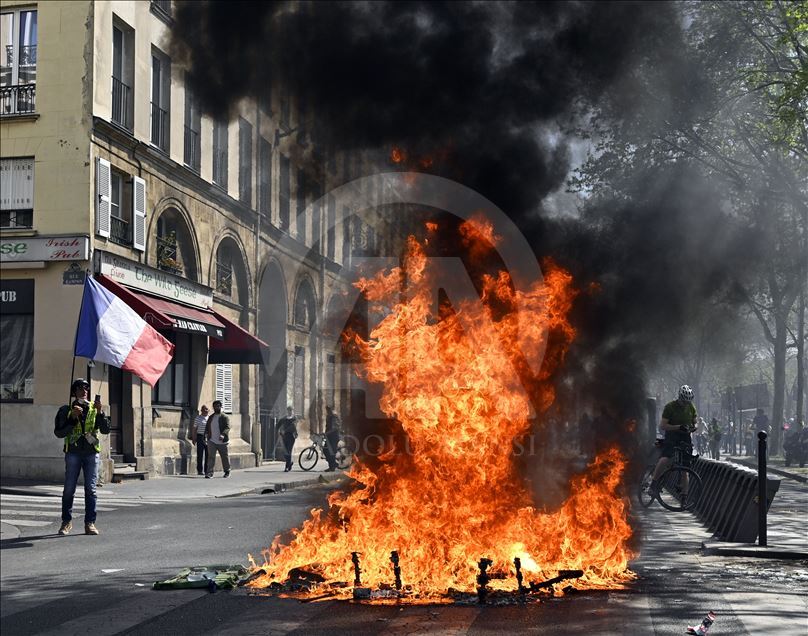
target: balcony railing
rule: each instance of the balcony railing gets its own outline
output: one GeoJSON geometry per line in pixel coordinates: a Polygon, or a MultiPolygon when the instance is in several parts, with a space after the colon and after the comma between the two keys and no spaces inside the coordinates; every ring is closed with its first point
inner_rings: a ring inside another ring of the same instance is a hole
{"type": "Polygon", "coordinates": [[[0,87],[0,115],[30,114],[35,112],[36,84],[28,84],[26,85],[6,86],[0,87]]]}
{"type": "Polygon", "coordinates": [[[111,223],[110,228],[110,239],[114,242],[123,245],[131,245],[132,243],[131,230],[130,223],[123,219],[111,215],[110,219],[111,223]]]}
{"type": "Polygon", "coordinates": [[[199,173],[200,167],[200,135],[198,131],[194,130],[188,126],[185,126],[184,145],[184,163],[199,173]]]}
{"type": "Polygon", "coordinates": [[[132,92],[130,87],[114,76],[112,78],[112,121],[132,131],[132,92]]]}
{"type": "Polygon", "coordinates": [[[0,211],[0,228],[12,229],[13,228],[31,228],[33,225],[33,209],[27,209],[25,210],[6,210],[0,211]]]}
{"type": "Polygon", "coordinates": [[[172,15],[171,0],[151,0],[151,9],[161,13],[170,18],[172,15]]]}
{"type": "Polygon", "coordinates": [[[164,151],[168,151],[168,130],[169,120],[167,111],[161,108],[157,104],[153,103],[151,105],[152,112],[151,125],[151,143],[164,151]]]}

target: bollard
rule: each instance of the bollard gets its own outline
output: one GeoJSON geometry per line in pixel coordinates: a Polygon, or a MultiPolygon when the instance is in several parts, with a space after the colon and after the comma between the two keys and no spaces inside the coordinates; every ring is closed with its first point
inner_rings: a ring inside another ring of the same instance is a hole
{"type": "Polygon", "coordinates": [[[758,434],[758,539],[759,546],[767,546],[767,463],[766,459],[767,453],[767,433],[761,430],[758,434]]]}

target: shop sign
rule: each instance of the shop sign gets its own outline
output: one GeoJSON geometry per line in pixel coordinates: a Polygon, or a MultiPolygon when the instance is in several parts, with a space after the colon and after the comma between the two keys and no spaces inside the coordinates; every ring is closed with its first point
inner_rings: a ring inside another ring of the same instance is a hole
{"type": "Polygon", "coordinates": [[[172,316],[175,322],[175,330],[209,336],[220,340],[224,339],[224,330],[219,327],[202,323],[185,318],[181,318],[176,316],[172,316]]]}
{"type": "Polygon", "coordinates": [[[118,283],[153,295],[200,308],[210,309],[213,304],[213,294],[212,289],[198,284],[176,275],[135,262],[110,253],[97,250],[97,271],[118,283]]]}
{"type": "Polygon", "coordinates": [[[78,263],[74,262],[63,272],[63,285],[84,285],[86,275],[85,271],[78,263]]]}
{"type": "Polygon", "coordinates": [[[30,279],[5,279],[0,281],[0,308],[3,314],[32,314],[34,311],[34,280],[30,279]]]}
{"type": "Polygon", "coordinates": [[[89,238],[85,236],[47,236],[45,237],[17,237],[0,239],[0,262],[31,262],[85,260],[89,259],[89,238]]]}

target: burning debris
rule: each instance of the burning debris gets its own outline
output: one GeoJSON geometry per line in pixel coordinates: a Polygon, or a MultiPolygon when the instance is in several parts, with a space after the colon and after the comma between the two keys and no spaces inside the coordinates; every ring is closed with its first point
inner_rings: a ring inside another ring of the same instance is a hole
{"type": "Polygon", "coordinates": [[[563,594],[563,584],[574,589],[616,589],[634,577],[627,567],[631,553],[626,543],[632,534],[626,518],[626,503],[618,491],[625,460],[615,448],[598,455],[584,473],[571,478],[568,499],[554,512],[535,509],[533,494],[513,463],[513,442],[529,432],[531,405],[540,412],[554,402],[550,378],[575,334],[566,317],[574,297],[570,275],[559,269],[546,270],[545,279],[524,293],[516,291],[505,273],[483,277],[482,303],[459,302],[451,313],[435,309],[430,266],[424,246],[411,237],[404,266],[358,282],[373,310],[383,317],[368,339],[351,337],[368,380],[382,385],[381,408],[401,424],[402,432],[371,460],[358,460],[349,475],[357,482],[351,491],[331,494],[328,511],[315,510],[286,546],[277,536],[255,572],[264,571],[248,583],[251,588],[311,599],[393,600],[417,603],[516,600],[548,594],[563,594]],[[523,360],[547,350],[539,374],[532,374],[523,360]],[[407,453],[395,439],[407,438],[407,453]]]}

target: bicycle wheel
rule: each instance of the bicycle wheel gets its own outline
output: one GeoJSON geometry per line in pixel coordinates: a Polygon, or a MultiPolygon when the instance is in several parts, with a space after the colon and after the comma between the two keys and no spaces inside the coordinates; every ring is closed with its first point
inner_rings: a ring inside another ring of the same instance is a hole
{"type": "Polygon", "coordinates": [[[646,508],[650,506],[654,500],[654,496],[650,493],[650,488],[653,476],[654,468],[653,466],[649,466],[644,470],[638,489],[638,499],[641,505],[646,508]]]}
{"type": "Polygon", "coordinates": [[[315,467],[319,460],[319,455],[317,450],[314,446],[310,446],[301,451],[298,462],[302,470],[309,471],[315,467]]]}
{"type": "Polygon", "coordinates": [[[702,481],[696,472],[683,466],[674,466],[666,471],[660,478],[660,490],[657,498],[663,507],[671,511],[684,511],[692,509],[698,502],[702,494],[702,481]]]}

